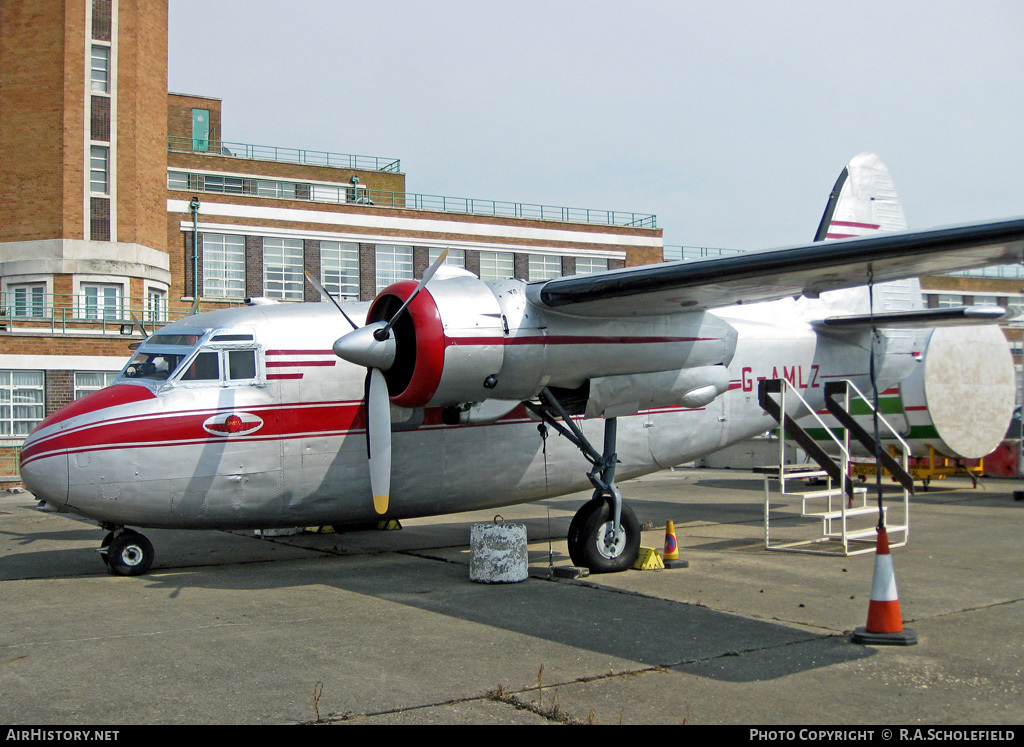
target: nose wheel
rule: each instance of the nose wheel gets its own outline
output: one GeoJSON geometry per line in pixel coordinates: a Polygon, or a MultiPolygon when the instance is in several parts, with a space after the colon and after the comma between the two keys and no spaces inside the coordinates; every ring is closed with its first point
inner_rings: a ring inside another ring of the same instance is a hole
{"type": "Polygon", "coordinates": [[[99,552],[110,573],[114,575],[131,576],[137,576],[146,573],[152,565],[155,553],[152,544],[144,535],[129,529],[120,528],[108,533],[102,542],[99,552]]]}

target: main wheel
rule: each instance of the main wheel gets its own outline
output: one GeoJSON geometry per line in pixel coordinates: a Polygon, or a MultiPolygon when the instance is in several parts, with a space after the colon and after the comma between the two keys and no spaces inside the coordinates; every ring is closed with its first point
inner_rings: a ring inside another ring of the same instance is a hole
{"type": "Polygon", "coordinates": [[[594,498],[583,505],[575,514],[570,524],[567,536],[569,555],[575,567],[587,567],[584,551],[585,538],[583,534],[583,528],[594,512],[607,503],[604,498],[594,498]]]}
{"type": "Polygon", "coordinates": [[[641,531],[639,522],[631,508],[623,503],[621,510],[620,531],[612,532],[612,512],[608,501],[602,500],[586,519],[580,530],[581,540],[580,546],[582,563],[577,564],[589,568],[592,573],[608,573],[625,571],[631,567],[638,557],[641,537],[641,531]]]}
{"type": "Polygon", "coordinates": [[[155,554],[151,542],[143,535],[133,531],[127,530],[113,537],[107,547],[106,560],[110,572],[116,575],[131,576],[143,575],[151,567],[155,554]]]}

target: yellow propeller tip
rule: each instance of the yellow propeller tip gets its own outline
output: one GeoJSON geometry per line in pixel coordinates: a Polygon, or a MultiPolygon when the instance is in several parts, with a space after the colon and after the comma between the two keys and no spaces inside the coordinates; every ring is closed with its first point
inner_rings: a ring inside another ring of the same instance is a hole
{"type": "Polygon", "coordinates": [[[389,503],[389,495],[374,495],[373,498],[374,508],[378,514],[383,514],[387,512],[389,503]]]}

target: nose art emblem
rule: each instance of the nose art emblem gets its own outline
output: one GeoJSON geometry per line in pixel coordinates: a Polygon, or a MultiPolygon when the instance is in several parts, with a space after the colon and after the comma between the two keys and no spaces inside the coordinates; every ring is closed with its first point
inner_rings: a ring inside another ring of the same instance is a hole
{"type": "Polygon", "coordinates": [[[219,436],[227,436],[247,434],[257,431],[263,426],[263,420],[254,414],[239,412],[237,413],[223,413],[210,417],[203,424],[203,428],[211,434],[219,436]]]}

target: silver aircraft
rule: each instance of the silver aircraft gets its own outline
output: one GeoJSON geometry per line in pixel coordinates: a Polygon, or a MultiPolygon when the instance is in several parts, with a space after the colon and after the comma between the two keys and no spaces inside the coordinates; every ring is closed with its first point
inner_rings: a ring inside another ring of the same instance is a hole
{"type": "Polygon", "coordinates": [[[870,211],[885,206],[885,197],[866,188],[848,198],[866,211],[860,220],[822,219],[866,235],[692,263],[666,263],[530,283],[517,280],[482,281],[467,272],[434,263],[421,282],[403,281],[384,289],[372,303],[262,303],[185,317],[147,336],[112,386],[76,401],[45,419],[24,443],[20,468],[26,487],[51,510],[73,512],[107,527],[103,557],[112,573],[137,576],[151,567],[153,545],[132,527],[224,529],[337,525],[498,507],[594,488],[571,522],[567,541],[573,562],[599,573],[630,568],[638,553],[641,527],[615,482],[687,462],[776,426],[758,404],[758,380],[787,378],[814,407],[821,407],[826,382],[847,378],[863,391],[891,388],[910,375],[929,345],[929,325],[978,317],[969,310],[901,309],[898,296],[882,310],[890,281],[978,266],[1019,262],[1024,251],[1024,219],[915,232],[893,231],[870,211]]]}

